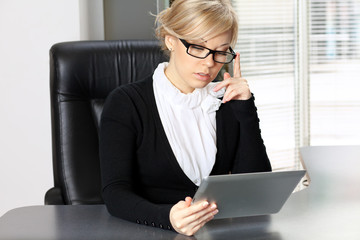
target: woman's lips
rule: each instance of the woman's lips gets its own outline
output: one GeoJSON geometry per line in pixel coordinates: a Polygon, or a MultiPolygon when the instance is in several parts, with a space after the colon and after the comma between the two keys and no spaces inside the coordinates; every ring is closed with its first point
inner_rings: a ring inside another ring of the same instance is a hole
{"type": "Polygon", "coordinates": [[[204,81],[209,81],[211,78],[212,77],[208,74],[203,73],[199,72],[201,73],[195,73],[195,77],[199,80],[204,81]]]}

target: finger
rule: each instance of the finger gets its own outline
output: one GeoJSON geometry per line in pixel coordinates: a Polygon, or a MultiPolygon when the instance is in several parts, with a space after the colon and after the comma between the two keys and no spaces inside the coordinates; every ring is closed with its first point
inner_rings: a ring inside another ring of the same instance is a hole
{"type": "Polygon", "coordinates": [[[212,220],[217,213],[219,212],[218,209],[214,209],[210,207],[209,207],[208,211],[207,211],[202,215],[198,217],[193,221],[189,223],[188,228],[189,229],[193,229],[191,230],[195,233],[197,231],[208,222],[212,220]]]}
{"type": "Polygon", "coordinates": [[[211,221],[214,217],[214,215],[210,215],[212,216],[210,217],[204,221],[203,221],[199,224],[195,225],[194,227],[190,226],[189,227],[188,235],[191,236],[193,235],[201,229],[207,222],[211,221]]]}
{"type": "Polygon", "coordinates": [[[241,72],[240,59],[240,53],[237,53],[236,56],[234,64],[234,78],[241,78],[242,76],[241,72]]]}
{"type": "Polygon", "coordinates": [[[195,214],[202,211],[202,210],[206,209],[209,205],[210,204],[206,201],[199,201],[188,207],[186,209],[183,214],[183,218],[186,218],[195,214]]]}
{"type": "Polygon", "coordinates": [[[222,101],[222,103],[225,103],[231,100],[229,96],[231,95],[229,94],[233,91],[232,90],[228,90],[228,88],[224,95],[222,101]]]}
{"type": "Polygon", "coordinates": [[[226,72],[224,74],[224,80],[230,78],[231,78],[231,77],[230,73],[226,72]]]}
{"type": "MultiPolygon", "coordinates": [[[[218,91],[224,87],[227,87],[230,83],[231,77],[225,79],[225,76],[226,72],[224,75],[224,80],[218,83],[213,89],[213,91],[217,92],[218,91]]],[[[229,72],[228,74],[227,72],[228,76],[230,76],[229,72]]]]}
{"type": "Polygon", "coordinates": [[[196,225],[200,223],[205,219],[211,215],[211,213],[217,210],[217,208],[216,204],[211,204],[206,208],[200,211],[195,213],[187,218],[186,221],[188,221],[188,224],[192,224],[196,223],[196,225]]]}
{"type": "Polygon", "coordinates": [[[200,219],[199,218],[198,224],[197,224],[193,227],[194,229],[199,228],[200,225],[200,228],[206,224],[207,222],[211,221],[214,217],[219,211],[220,210],[216,209],[214,210],[213,210],[205,215],[200,219]]]}
{"type": "Polygon", "coordinates": [[[224,86],[223,80],[222,82],[218,83],[213,89],[214,92],[216,92],[223,88],[224,86]]]}
{"type": "Polygon", "coordinates": [[[184,213],[184,211],[179,212],[179,214],[175,217],[174,215],[174,220],[176,221],[172,221],[172,224],[175,230],[182,233],[190,231],[194,226],[198,224],[199,219],[203,217],[201,216],[208,214],[208,210],[207,212],[206,209],[203,209],[203,211],[195,212],[191,214],[190,215],[184,213]],[[189,215],[188,216],[185,217],[185,215],[189,215]]]}
{"type": "Polygon", "coordinates": [[[231,100],[231,96],[230,98],[232,92],[236,89],[236,85],[235,87],[234,84],[229,84],[226,88],[226,90],[223,97],[223,101],[221,102],[225,103],[231,100]]]}
{"type": "Polygon", "coordinates": [[[229,102],[230,101],[235,98],[238,94],[235,90],[230,90],[228,91],[227,91],[223,98],[223,103],[229,102]]]}
{"type": "Polygon", "coordinates": [[[185,200],[186,205],[189,206],[191,205],[192,199],[191,197],[186,197],[185,200]]]}
{"type": "Polygon", "coordinates": [[[217,92],[218,91],[224,87],[226,86],[226,82],[223,82],[226,80],[231,78],[231,77],[230,73],[226,72],[225,71],[223,79],[225,80],[222,81],[213,88],[213,91],[217,92]]]}
{"type": "Polygon", "coordinates": [[[184,234],[188,236],[192,236],[202,228],[207,222],[202,222],[204,223],[199,224],[194,227],[189,227],[189,228],[185,230],[184,234]]]}
{"type": "Polygon", "coordinates": [[[242,82],[242,86],[241,87],[237,87],[229,86],[226,91],[223,98],[223,103],[227,102],[231,100],[247,100],[251,98],[251,93],[249,88],[247,82],[242,82]]]}
{"type": "Polygon", "coordinates": [[[238,84],[236,85],[229,85],[227,88],[225,93],[224,94],[223,99],[223,103],[225,103],[231,101],[231,100],[236,98],[237,96],[241,94],[242,89],[238,86],[238,84]]]}
{"type": "MultiPolygon", "coordinates": [[[[204,224],[208,221],[212,219],[211,217],[217,213],[217,208],[216,204],[210,204],[212,205],[208,205],[208,207],[198,212],[196,212],[189,216],[184,218],[180,218],[183,220],[177,222],[174,227],[174,229],[178,232],[188,235],[192,235],[193,233],[193,228],[205,222],[204,224]]],[[[204,206],[207,204],[201,204],[200,205],[204,206]]],[[[190,208],[194,208],[193,204],[190,208]]]]}

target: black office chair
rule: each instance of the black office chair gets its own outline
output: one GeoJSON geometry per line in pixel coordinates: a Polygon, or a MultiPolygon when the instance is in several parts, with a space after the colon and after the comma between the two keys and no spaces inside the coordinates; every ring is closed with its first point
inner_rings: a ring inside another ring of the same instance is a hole
{"type": "Polygon", "coordinates": [[[152,73],[160,62],[167,61],[167,57],[161,53],[158,41],[148,40],[126,40],[122,41],[87,41],[60,43],[54,45],[50,51],[50,81],[53,163],[54,187],[48,190],[45,196],[45,204],[55,205],[102,204],[99,154],[98,147],[98,126],[104,101],[110,92],[115,88],[120,85],[140,80],[152,73]]]}

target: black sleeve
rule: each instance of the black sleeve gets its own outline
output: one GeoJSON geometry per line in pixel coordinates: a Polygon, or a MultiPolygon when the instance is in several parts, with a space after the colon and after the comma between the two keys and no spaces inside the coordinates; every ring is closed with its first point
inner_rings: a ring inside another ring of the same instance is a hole
{"type": "Polygon", "coordinates": [[[265,146],[263,140],[261,136],[261,131],[259,125],[259,119],[257,113],[257,109],[254,101],[255,99],[253,95],[249,100],[234,100],[229,102],[232,109],[235,117],[239,124],[239,145],[236,152],[235,163],[234,161],[232,172],[234,173],[257,172],[271,171],[272,170],[270,162],[267,155],[265,146]]]}
{"type": "Polygon", "coordinates": [[[104,201],[110,214],[117,217],[134,222],[150,225],[167,229],[171,229],[169,214],[172,205],[160,204],[154,204],[137,194],[138,190],[136,185],[137,163],[137,154],[136,156],[137,147],[140,142],[141,123],[140,110],[136,108],[135,100],[130,96],[129,91],[119,88],[110,94],[104,106],[101,120],[100,131],[100,157],[102,181],[102,193],[104,201]]]}

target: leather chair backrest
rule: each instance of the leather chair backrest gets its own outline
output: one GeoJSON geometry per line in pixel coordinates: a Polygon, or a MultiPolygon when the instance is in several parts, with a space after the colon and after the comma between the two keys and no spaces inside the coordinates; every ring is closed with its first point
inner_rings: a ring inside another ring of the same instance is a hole
{"type": "Polygon", "coordinates": [[[54,45],[50,51],[50,72],[51,106],[52,136],[54,185],[61,190],[61,194],[65,204],[96,204],[103,203],[101,193],[100,167],[98,145],[98,126],[104,101],[110,92],[119,85],[134,82],[150,75],[159,63],[168,60],[161,52],[158,41],[148,40],[124,40],[120,41],[86,41],[59,43],[54,45]]]}

